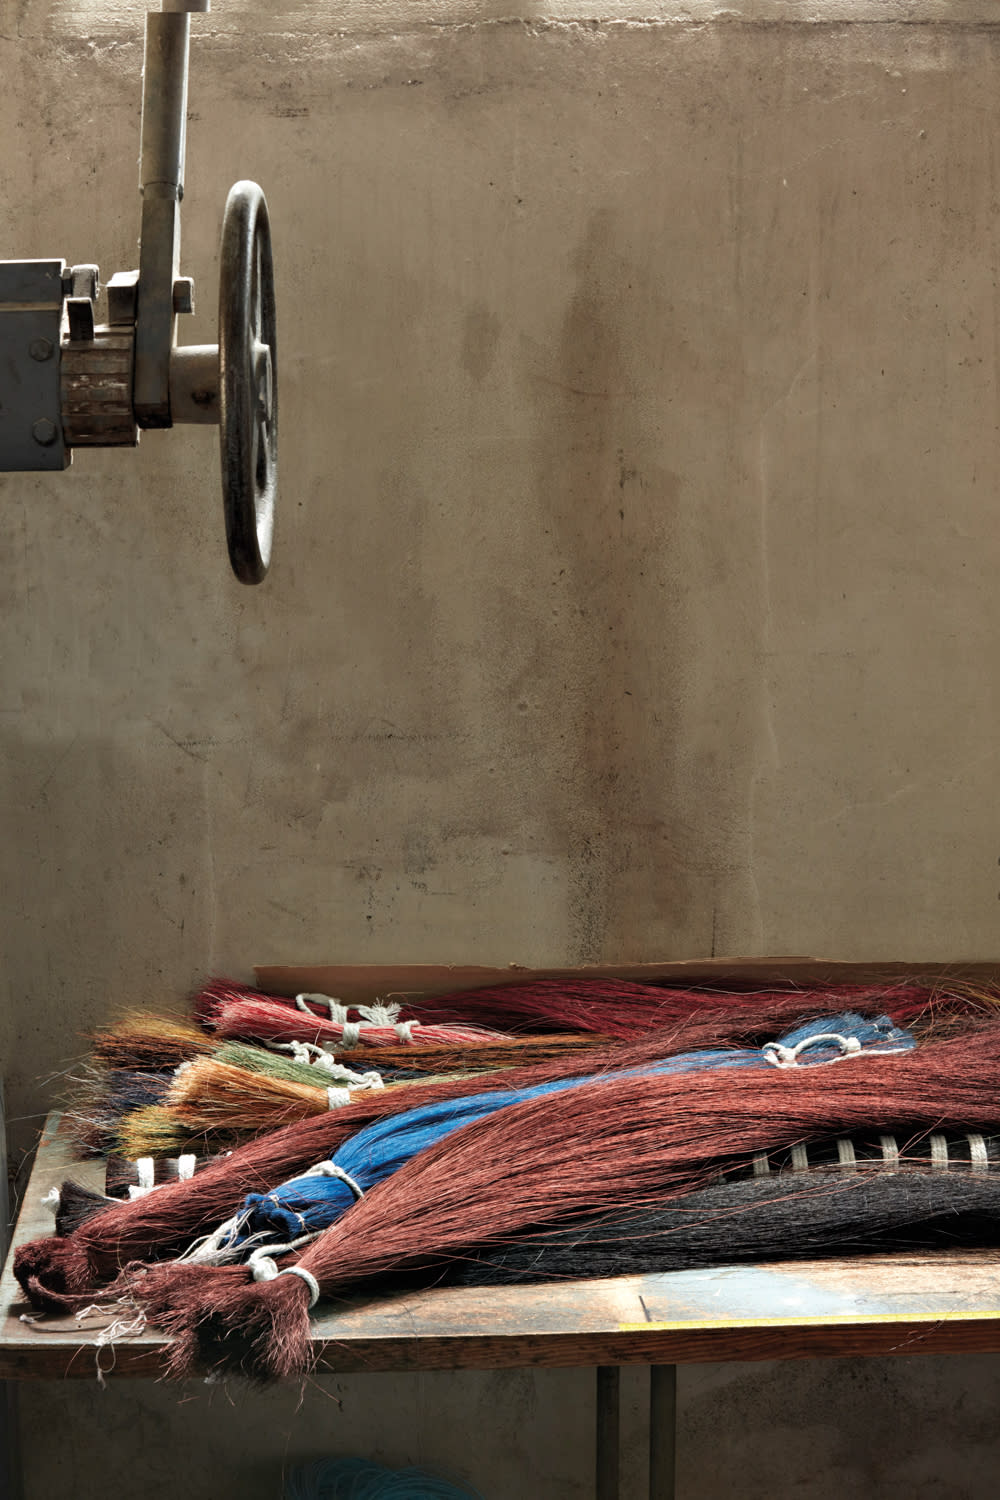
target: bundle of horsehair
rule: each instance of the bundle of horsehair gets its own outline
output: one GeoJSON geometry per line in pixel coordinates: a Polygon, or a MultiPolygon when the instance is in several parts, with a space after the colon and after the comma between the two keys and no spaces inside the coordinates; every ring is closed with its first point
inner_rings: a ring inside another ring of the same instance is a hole
{"type": "MultiPolygon", "coordinates": [[[[215,1058],[198,1058],[182,1066],[166,1086],[160,1105],[147,1105],[121,1118],[114,1136],[117,1150],[132,1158],[190,1149],[193,1144],[204,1146],[219,1138],[229,1141],[239,1134],[255,1134],[356,1102],[360,1091],[382,1086],[379,1073],[356,1074],[321,1055],[313,1063],[309,1082],[248,1079],[239,1069],[228,1068],[215,1058]],[[330,1070],[339,1082],[329,1086],[330,1070]]],[[[759,1055],[754,1048],[741,1057],[723,1055],[719,1060],[731,1065],[755,1063],[759,1055]]],[[[710,1050],[703,1055],[706,1063],[714,1061],[710,1050]]],[[[837,1017],[829,1023],[835,1030],[839,1023],[837,1017]]],[[[410,1082],[388,1086],[412,1087],[410,1082]]]]}
{"type": "MultiPolygon", "coordinates": [[[[274,1254],[273,1244],[285,1249],[326,1228],[377,1183],[393,1173],[414,1156],[469,1123],[526,1100],[581,1086],[593,1080],[562,1079],[512,1091],[494,1091],[431,1104],[373,1124],[343,1144],[335,1157],[265,1193],[250,1194],[241,1208],[188,1257],[196,1263],[224,1263],[246,1255],[274,1254]]],[[[874,1022],[849,1014],[810,1022],[763,1049],[718,1049],[682,1055],[650,1066],[648,1071],[665,1074],[721,1069],[820,1065],[864,1050],[896,1053],[913,1048],[913,1038],[884,1019],[874,1022]]],[[[604,1075],[600,1081],[607,1090],[617,1087],[623,1075],[604,1075]]]]}
{"type": "MultiPolygon", "coordinates": [[[[242,1033],[238,1039],[223,1039],[167,1017],[151,1017],[143,1013],[131,1012],[93,1034],[92,1049],[95,1061],[108,1070],[161,1072],[199,1055],[224,1056],[230,1048],[273,1040],[287,1048],[323,1041],[323,1050],[334,1059],[357,1067],[357,1053],[343,1045],[343,1037],[319,1038],[321,1030],[304,1017],[291,1025],[291,1038],[254,1037],[252,1026],[234,1028],[242,1033]]],[[[426,1038],[420,1048],[400,1042],[371,1049],[364,1059],[364,1068],[390,1072],[449,1073],[475,1067],[523,1066],[561,1058],[568,1050],[584,1050],[604,1045],[607,1039],[593,1034],[515,1037],[499,1042],[487,1033],[476,1031],[460,1044],[428,1044],[426,1038]]],[[[272,1050],[261,1045],[259,1050],[270,1057],[272,1050]]]]}
{"type": "MultiPolygon", "coordinates": [[[[932,1133],[901,1144],[894,1133],[881,1132],[877,1138],[839,1138],[829,1141],[797,1144],[787,1151],[760,1154],[749,1164],[741,1164],[719,1173],[719,1182],[748,1177],[769,1177],[774,1174],[840,1166],[842,1170],[927,1166],[935,1170],[959,1171],[965,1169],[979,1172],[995,1167],[1000,1159],[1000,1138],[973,1133],[960,1135],[932,1133]]],[[[105,1195],[126,1199],[166,1183],[187,1179],[224,1157],[188,1155],[171,1157],[128,1159],[111,1155],[105,1162],[105,1195]]]]}
{"type": "MultiPolygon", "coordinates": [[[[421,1153],[368,1193],[300,1253],[277,1262],[258,1256],[253,1267],[185,1264],[130,1266],[107,1295],[126,1294],[171,1337],[170,1370],[176,1376],[207,1365],[269,1379],[304,1371],[311,1363],[309,1310],[320,1297],[358,1288],[391,1272],[432,1266],[472,1247],[498,1244],[530,1226],[563,1222],[600,1210],[604,1185],[612,1182],[615,1202],[625,1211],[665,1201],[708,1183],[723,1163],[836,1132],[894,1128],[908,1130],[981,1129],[996,1123],[992,1081],[1000,1067],[1000,1026],[969,1035],[927,1044],[920,1053],[852,1057],[834,1066],[766,1070],[712,1069],[680,1074],[645,1073],[592,1083],[512,1105],[465,1126],[421,1153]]],[[[25,1246],[17,1270],[26,1292],[39,1305],[47,1305],[48,1290],[35,1280],[25,1246]]]]}
{"type": "MultiPolygon", "coordinates": [[[[454,1083],[418,1086],[405,1100],[390,1092],[374,1093],[359,1104],[275,1131],[233,1151],[226,1160],[200,1174],[190,1183],[166,1185],[144,1201],[103,1209],[59,1239],[45,1238],[21,1247],[18,1253],[25,1285],[30,1281],[37,1299],[49,1292],[53,1309],[62,1305],[61,1298],[94,1289],[115,1276],[125,1262],[179,1252],[197,1235],[206,1233],[232,1213],[246,1192],[264,1190],[330,1156],[345,1139],[377,1118],[418,1105],[494,1088],[510,1088],[561,1077],[584,1076],[594,1064],[586,1055],[573,1055],[545,1065],[454,1083]]],[[[730,1010],[697,1016],[632,1043],[621,1043],[600,1054],[607,1071],[635,1068],[698,1047],[753,1044],[803,1016],[803,997],[797,993],[737,999],[730,1010]]],[[[989,1030],[989,1023],[979,1017],[974,1023],[989,1030]]]]}
{"type": "MultiPolygon", "coordinates": [[[[211,1059],[200,1059],[170,1084],[161,1105],[151,1105],[122,1117],[116,1136],[122,1154],[135,1158],[197,1148],[200,1152],[215,1145],[251,1139],[284,1126],[362,1101],[381,1087],[388,1094],[401,1094],[422,1085],[423,1080],[398,1079],[382,1084],[344,1078],[328,1084],[319,1081],[325,1076],[319,1066],[313,1070],[314,1083],[307,1084],[249,1074],[211,1059]]],[[[482,1077],[477,1071],[429,1078],[428,1083],[482,1077]]]]}
{"type": "MultiPolygon", "coordinates": [[[[492,1091],[426,1105],[372,1124],[344,1144],[334,1159],[265,1193],[250,1194],[241,1211],[228,1220],[193,1257],[200,1263],[241,1258],[244,1243],[258,1247],[277,1241],[279,1245],[327,1227],[359,1197],[417,1153],[470,1121],[529,1098],[579,1086],[584,1080],[568,1078],[510,1091],[492,1091]]],[[[915,1044],[910,1034],[892,1026],[886,1017],[872,1022],[850,1013],[808,1022],[763,1049],[714,1049],[685,1054],[648,1066],[655,1072],[676,1072],[716,1068],[763,1068],[771,1065],[800,1066],[818,1065],[865,1049],[877,1052],[908,1050],[915,1044]]],[[[605,1077],[605,1086],[614,1087],[618,1074],[605,1077]]],[[[91,1196],[87,1208],[96,1206],[91,1196]]]]}
{"type": "MultiPolygon", "coordinates": [[[[237,1068],[253,1075],[317,1087],[325,1080],[327,1088],[336,1080],[362,1087],[380,1086],[380,1076],[371,1071],[363,1075],[346,1069],[319,1049],[296,1043],[279,1052],[245,1044],[209,1042],[195,1031],[200,1046],[179,1059],[169,1071],[149,1071],[144,1068],[122,1066],[122,1051],[118,1050],[116,1067],[95,1065],[73,1080],[73,1088],[64,1112],[65,1122],[84,1153],[104,1155],[118,1152],[133,1157],[159,1153],[132,1149],[134,1142],[121,1139],[121,1121],[130,1114],[165,1102],[174,1084],[191,1068],[199,1080],[211,1079],[213,1062],[230,1069],[237,1068]],[[321,1062],[322,1072],[311,1071],[314,1063],[321,1062]]],[[[122,1032],[141,1046],[144,1035],[140,1018],[126,1017],[122,1032]]],[[[165,1030],[154,1017],[150,1034],[156,1046],[165,1030]]],[[[176,1044],[190,1028],[170,1028],[176,1044]]],[[[243,1081],[251,1088],[265,1086],[253,1079],[243,1081]]]]}
{"type": "Polygon", "coordinates": [[[189,1060],[170,1073],[158,1074],[118,1070],[90,1075],[66,1111],[70,1129],[88,1154],[118,1154],[134,1160],[145,1156],[172,1155],[244,1139],[291,1122],[346,1105],[372,1089],[409,1087],[411,1079],[385,1078],[380,1070],[356,1071],[308,1044],[291,1044],[294,1048],[319,1054],[310,1061],[298,1062],[260,1048],[228,1043],[220,1045],[214,1053],[189,1060]]]}
{"type": "MultiPolygon", "coordinates": [[[[731,1012],[737,1002],[749,1007],[758,1001],[764,1011],[776,996],[798,995],[803,1014],[846,1009],[885,1011],[897,1024],[908,1025],[930,1006],[958,1011],[994,1007],[1000,995],[995,986],[975,985],[955,978],[907,979],[882,984],[856,983],[726,989],[713,984],[695,989],[609,978],[579,977],[517,981],[436,995],[389,995],[380,1003],[385,1007],[398,1000],[394,1013],[397,1024],[478,1024],[512,1033],[542,1031],[597,1034],[619,1040],[634,1040],[647,1032],[718,1011],[731,1012]]],[[[216,979],[205,985],[192,1001],[200,1023],[212,1029],[226,1008],[247,1002],[311,1013],[322,1021],[339,1016],[360,1024],[362,1032],[371,1026],[372,1008],[343,1004],[334,997],[304,992],[293,998],[267,994],[230,980],[216,979]]]]}
{"type": "Polygon", "coordinates": [[[272,1041],[309,1040],[347,1049],[404,1045],[419,1048],[426,1046],[455,1047],[479,1043],[505,1043],[513,1040],[508,1034],[471,1024],[435,1025],[401,1020],[398,1005],[357,1006],[361,1019],[350,1020],[349,1009],[331,998],[302,996],[292,1005],[261,999],[238,998],[222,1004],[210,1013],[204,1010],[198,1012],[202,1023],[221,1036],[237,1039],[251,1038],[272,1041]],[[306,1001],[321,998],[328,1014],[324,1017],[317,1015],[306,1001]]]}
{"type": "Polygon", "coordinates": [[[911,1250],[971,1248],[1000,1245],[1000,1136],[937,1134],[901,1144],[895,1133],[882,1132],[876,1140],[841,1138],[810,1147],[796,1145],[777,1169],[774,1157],[739,1167],[715,1184],[656,1207],[623,1215],[612,1209],[565,1227],[525,1231],[504,1243],[455,1255],[442,1266],[438,1279],[448,1284],[486,1286],[598,1278],[741,1263],[911,1250]]]}

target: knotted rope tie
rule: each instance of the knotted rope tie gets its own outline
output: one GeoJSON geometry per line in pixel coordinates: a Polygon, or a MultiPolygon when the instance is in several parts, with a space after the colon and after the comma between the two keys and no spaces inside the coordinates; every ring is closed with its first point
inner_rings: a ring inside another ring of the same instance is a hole
{"type": "Polygon", "coordinates": [[[299,1010],[315,1019],[315,1015],[307,1002],[312,1002],[327,1007],[330,1021],[334,1024],[342,1024],[348,1020],[349,1008],[336,999],[319,993],[302,992],[295,996],[295,1005],[299,1010]]]}
{"type": "Polygon", "coordinates": [[[393,1028],[400,1041],[406,1044],[413,1044],[413,1028],[420,1024],[415,1021],[399,1022],[400,1006],[394,1003],[386,1004],[346,1006],[336,999],[317,993],[302,992],[295,996],[296,1007],[305,1014],[315,1016],[308,1002],[327,1006],[330,1021],[342,1027],[341,1045],[346,1051],[359,1046],[362,1032],[366,1029],[393,1028]],[[352,1021],[349,1016],[352,1007],[362,1019],[352,1021]]]}
{"type": "Polygon", "coordinates": [[[299,1041],[274,1044],[274,1050],[288,1052],[296,1063],[316,1068],[337,1082],[349,1085],[352,1089],[383,1089],[385,1085],[381,1074],[374,1070],[359,1073],[338,1062],[331,1054],[318,1044],[299,1041]]]}
{"type": "Polygon", "coordinates": [[[301,1175],[305,1177],[321,1176],[339,1179],[345,1183],[359,1201],[365,1196],[364,1191],[353,1177],[337,1164],[330,1160],[325,1160],[301,1175]]]}
{"type": "Polygon", "coordinates": [[[271,1281],[283,1275],[295,1275],[305,1282],[311,1292],[307,1310],[312,1310],[320,1298],[320,1288],[317,1279],[305,1268],[294,1266],[282,1269],[277,1266],[275,1257],[291,1252],[316,1239],[322,1231],[301,1237],[285,1245],[258,1249],[252,1252],[247,1261],[247,1265],[256,1283],[271,1281]]]}
{"type": "Polygon", "coordinates": [[[359,1015],[372,1026],[390,1028],[394,1030],[399,1041],[408,1045],[413,1044],[413,1029],[421,1024],[415,1020],[403,1022],[399,1021],[400,1005],[394,1003],[355,1007],[359,1015]]]}
{"type": "MultiPolygon", "coordinates": [[[[365,1195],[363,1190],[356,1180],[341,1167],[331,1160],[322,1162],[300,1174],[300,1178],[329,1177],[344,1181],[359,1202],[365,1195]]],[[[277,1207],[294,1216],[305,1230],[307,1221],[303,1215],[282,1202],[274,1192],[266,1195],[277,1207]]]]}
{"type": "Polygon", "coordinates": [[[862,1043],[855,1037],[848,1037],[835,1033],[820,1033],[805,1038],[794,1046],[789,1047],[777,1042],[768,1043],[762,1050],[765,1061],[779,1068],[789,1068],[798,1066],[799,1055],[807,1049],[822,1043],[834,1043],[839,1047],[841,1057],[862,1053],[862,1043]]]}

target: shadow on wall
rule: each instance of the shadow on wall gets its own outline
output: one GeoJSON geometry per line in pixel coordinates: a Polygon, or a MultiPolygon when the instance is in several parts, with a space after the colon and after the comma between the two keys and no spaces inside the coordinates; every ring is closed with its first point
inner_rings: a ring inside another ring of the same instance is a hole
{"type": "Polygon", "coordinates": [[[662,280],[654,280],[648,260],[629,256],[624,224],[607,208],[594,212],[572,262],[576,285],[564,313],[560,341],[548,366],[531,359],[528,396],[537,421],[535,456],[537,502],[555,559],[552,615],[541,625],[539,648],[559,658],[564,773],[551,788],[545,812],[554,843],[568,851],[575,955],[580,961],[723,951],[733,935],[718,933],[720,906],[733,922],[747,909],[748,809],[755,743],[735,694],[725,697],[733,659],[704,658],[700,617],[731,565],[709,508],[712,460],[691,449],[681,404],[663,393],[692,380],[692,356],[662,280]]]}

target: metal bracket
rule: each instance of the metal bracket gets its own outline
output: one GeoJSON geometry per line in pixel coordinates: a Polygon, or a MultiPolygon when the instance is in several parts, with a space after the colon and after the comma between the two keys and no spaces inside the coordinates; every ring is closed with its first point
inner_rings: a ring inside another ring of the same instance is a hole
{"type": "Polygon", "coordinates": [[[62,427],[59,353],[62,335],[65,261],[59,260],[0,262],[0,348],[4,356],[0,363],[0,448],[6,468],[28,470],[63,470],[71,462],[62,427]]]}

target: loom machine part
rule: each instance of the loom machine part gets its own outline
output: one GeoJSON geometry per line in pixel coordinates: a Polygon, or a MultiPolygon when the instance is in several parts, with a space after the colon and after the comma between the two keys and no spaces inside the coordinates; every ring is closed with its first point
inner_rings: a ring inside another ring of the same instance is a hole
{"type": "Polygon", "coordinates": [[[162,10],[146,15],[140,162],[141,221],[139,269],[114,273],[107,284],[107,323],[97,323],[94,309],[102,286],[97,265],[68,266],[62,259],[0,261],[0,472],[66,469],[76,448],[136,446],[141,430],[185,423],[218,424],[225,526],[232,569],[241,583],[260,583],[269,568],[276,494],[277,444],[276,316],[270,230],[266,200],[258,184],[243,180],[231,188],[223,215],[217,345],[178,345],[177,318],[194,310],[194,279],[180,275],[180,204],[183,199],[190,13],[210,11],[210,0],[163,0],[162,10]]]}

